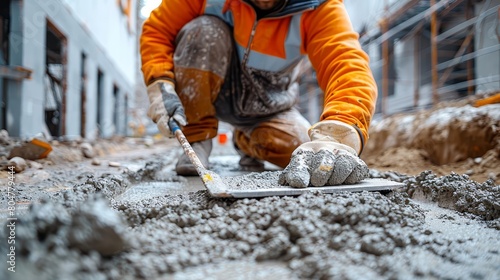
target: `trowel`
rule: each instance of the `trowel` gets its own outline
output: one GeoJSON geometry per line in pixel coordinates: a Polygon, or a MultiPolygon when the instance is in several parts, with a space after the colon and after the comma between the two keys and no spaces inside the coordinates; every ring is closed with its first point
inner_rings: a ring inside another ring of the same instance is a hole
{"type": "Polygon", "coordinates": [[[227,193],[228,188],[225,183],[220,176],[216,173],[205,168],[201,162],[190,144],[184,134],[175,120],[171,118],[168,123],[170,129],[175,136],[179,142],[185,153],[188,157],[191,162],[194,166],[205,187],[209,192],[211,196],[216,197],[233,197],[227,193]]]}
{"type": "Polygon", "coordinates": [[[366,179],[356,184],[348,185],[342,185],[302,188],[294,188],[280,185],[276,181],[276,187],[270,188],[267,183],[261,188],[253,188],[248,190],[240,189],[233,189],[229,186],[224,181],[218,174],[205,168],[201,162],[177,123],[174,119],[169,119],[169,126],[170,129],[177,139],[191,162],[194,166],[205,187],[212,197],[227,198],[245,198],[275,196],[296,196],[307,192],[316,191],[324,193],[332,193],[348,191],[349,192],[375,191],[384,192],[391,191],[397,188],[404,186],[404,184],[383,179],[366,179]]]}

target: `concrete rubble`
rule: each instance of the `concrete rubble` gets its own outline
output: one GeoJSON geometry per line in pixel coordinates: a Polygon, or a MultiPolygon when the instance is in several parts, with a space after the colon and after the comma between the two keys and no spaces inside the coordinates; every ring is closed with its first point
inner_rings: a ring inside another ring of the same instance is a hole
{"type": "Polygon", "coordinates": [[[86,158],[93,158],[95,156],[95,152],[91,144],[89,143],[82,143],[80,146],[80,148],[83,154],[86,158]]]}
{"type": "Polygon", "coordinates": [[[137,202],[115,199],[129,188],[130,178],[114,175],[107,175],[97,178],[88,174],[85,182],[65,191],[56,193],[33,205],[18,228],[19,254],[19,268],[25,267],[40,279],[150,279],[187,271],[191,268],[241,261],[262,264],[264,270],[268,261],[280,261],[295,277],[307,279],[358,279],[363,277],[373,279],[447,279],[492,279],[499,273],[500,245],[498,230],[500,190],[490,182],[481,184],[455,174],[439,178],[430,172],[423,172],[419,176],[406,178],[406,190],[383,195],[377,192],[345,193],[328,195],[310,193],[296,197],[270,197],[259,199],[213,199],[204,191],[150,198],[137,202]],[[448,233],[446,227],[435,232],[428,223],[427,209],[415,201],[412,196],[427,202],[437,201],[442,220],[453,223],[462,218],[461,213],[465,213],[471,217],[458,236],[448,233]],[[456,210],[443,211],[441,207],[456,210]]]}
{"type": "MultiPolygon", "coordinates": [[[[459,174],[439,166],[433,169],[444,175],[425,169],[415,174],[404,173],[405,169],[383,170],[397,162],[389,163],[390,156],[381,156],[380,165],[370,164],[370,177],[403,182],[405,186],[398,191],[385,193],[371,192],[324,194],[312,191],[299,196],[271,197],[256,199],[214,199],[202,188],[193,188],[194,180],[174,175],[173,166],[181,150],[174,142],[168,142],[155,145],[131,144],[128,150],[115,147],[109,150],[124,152],[105,154],[94,144],[94,157],[83,156],[80,144],[71,146],[77,158],[70,162],[64,156],[72,153],[57,149],[45,161],[37,161],[43,169],[31,167],[17,176],[16,195],[19,215],[16,230],[16,273],[10,273],[2,262],[0,279],[497,279],[500,272],[500,189],[498,182],[496,147],[482,156],[463,161],[464,170],[477,166],[475,175],[459,174]],[[471,176],[494,173],[490,178],[480,182],[471,176]]],[[[281,170],[226,177],[226,182],[237,188],[252,189],[255,181],[276,181],[281,170]]],[[[403,150],[392,150],[395,155],[406,154],[407,165],[425,160],[425,153],[405,146],[403,150]]],[[[221,156],[215,166],[230,172],[230,167],[221,156]]],[[[9,232],[6,226],[0,233],[0,240],[6,240],[9,232]]],[[[2,194],[0,205],[5,209],[9,200],[2,194]]],[[[7,242],[0,241],[0,252],[7,252],[7,242]]],[[[402,161],[397,155],[391,160],[402,161]]]]}
{"type": "Polygon", "coordinates": [[[14,168],[15,172],[19,173],[24,171],[27,167],[28,165],[25,159],[24,159],[20,157],[13,157],[8,161],[7,165],[14,168]]]}

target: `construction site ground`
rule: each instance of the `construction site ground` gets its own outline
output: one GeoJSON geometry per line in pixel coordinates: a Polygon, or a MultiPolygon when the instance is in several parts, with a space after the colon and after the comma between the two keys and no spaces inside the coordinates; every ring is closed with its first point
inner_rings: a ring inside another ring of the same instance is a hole
{"type": "MultiPolygon", "coordinates": [[[[153,138],[122,138],[95,141],[84,153],[81,142],[51,142],[53,150],[47,158],[30,162],[23,172],[10,173],[6,170],[0,172],[1,210],[0,215],[6,224],[0,234],[1,266],[0,279],[325,279],[500,279],[500,103],[475,108],[465,101],[419,112],[398,115],[373,122],[370,139],[362,157],[368,163],[371,177],[404,182],[404,187],[397,191],[385,193],[371,192],[324,194],[313,192],[299,196],[273,197],[254,199],[217,199],[209,197],[198,177],[177,177],[173,167],[182,151],[175,139],[153,138]],[[15,192],[15,207],[10,204],[8,191],[15,192]]],[[[214,138],[214,150],[211,159],[212,169],[224,177],[250,176],[275,178],[280,169],[267,163],[265,172],[250,173],[239,170],[237,156],[230,142],[222,143],[214,138]]]]}

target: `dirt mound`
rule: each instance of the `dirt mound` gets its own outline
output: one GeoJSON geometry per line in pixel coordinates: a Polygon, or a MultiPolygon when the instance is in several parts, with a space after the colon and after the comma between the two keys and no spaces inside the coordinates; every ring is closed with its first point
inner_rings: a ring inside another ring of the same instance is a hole
{"type": "Polygon", "coordinates": [[[495,179],[500,177],[500,120],[500,104],[493,104],[477,108],[467,105],[460,107],[447,107],[405,115],[395,115],[378,122],[374,122],[370,129],[370,138],[364,151],[362,157],[372,168],[384,170],[395,170],[405,173],[415,175],[424,170],[430,169],[439,174],[447,174],[452,171],[473,175],[479,180],[483,181],[489,178],[495,179]]]}

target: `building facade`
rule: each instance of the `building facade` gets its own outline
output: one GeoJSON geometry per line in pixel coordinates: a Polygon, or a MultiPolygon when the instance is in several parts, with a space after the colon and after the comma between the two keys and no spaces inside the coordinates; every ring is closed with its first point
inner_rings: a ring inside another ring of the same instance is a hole
{"type": "Polygon", "coordinates": [[[137,62],[138,58],[137,43],[137,0],[1,0],[0,5],[0,128],[8,131],[10,135],[25,138],[42,133],[61,139],[85,138],[90,140],[103,137],[128,134],[128,113],[134,100],[134,93],[137,81],[137,62]]]}
{"type": "MultiPolygon", "coordinates": [[[[500,92],[500,0],[345,0],[344,2],[354,29],[359,33],[361,45],[370,57],[370,66],[377,82],[379,95],[377,101],[375,118],[379,118],[397,113],[429,108],[443,101],[461,99],[475,94],[500,92]]],[[[314,72],[306,72],[302,78],[299,108],[303,114],[312,123],[318,121],[321,113],[323,95],[315,80],[314,72]]]]}
{"type": "Polygon", "coordinates": [[[360,34],[360,42],[371,58],[371,67],[377,81],[379,89],[377,112],[385,115],[432,106],[441,101],[461,98],[481,92],[500,92],[500,0],[352,0],[344,1],[354,27],[360,34]]]}

